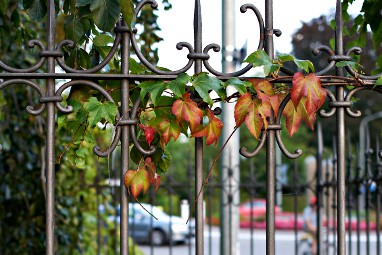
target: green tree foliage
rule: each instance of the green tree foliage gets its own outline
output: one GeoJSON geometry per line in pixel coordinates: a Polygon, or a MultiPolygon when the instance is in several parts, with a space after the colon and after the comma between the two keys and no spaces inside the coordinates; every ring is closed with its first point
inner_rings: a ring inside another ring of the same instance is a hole
{"type": "MultiPolygon", "coordinates": [[[[378,0],[364,0],[361,11],[356,17],[351,17],[347,12],[348,7],[355,1],[353,0],[343,0],[343,15],[345,20],[350,20],[354,18],[354,23],[353,27],[349,30],[349,34],[354,34],[357,32],[360,36],[354,39],[354,43],[361,47],[367,44],[368,33],[372,32],[372,40],[374,47],[375,52],[381,53],[382,43],[382,25],[381,18],[382,2],[378,0]]],[[[373,73],[380,73],[382,70],[382,55],[379,53],[377,63],[378,61],[378,69],[373,73]]]]}
{"type": "MultiPolygon", "coordinates": [[[[77,109],[70,115],[58,113],[58,124],[56,146],[57,161],[56,170],[56,214],[57,254],[95,254],[98,240],[94,238],[97,234],[97,192],[100,202],[108,203],[111,201],[110,190],[96,190],[97,185],[104,185],[109,175],[107,161],[96,158],[92,153],[92,149],[95,144],[108,146],[112,130],[108,129],[103,130],[95,124],[99,121],[105,124],[114,122],[114,118],[107,118],[104,112],[115,115],[117,107],[87,88],[82,90],[72,90],[70,95],[71,105],[77,109]]],[[[0,254],[45,254],[45,183],[44,170],[45,131],[44,114],[34,117],[24,110],[29,105],[38,105],[38,95],[29,87],[22,85],[13,85],[0,91],[0,204],[0,254]]],[[[86,69],[100,62],[110,50],[114,34],[113,29],[122,12],[126,23],[130,26],[134,25],[133,13],[138,1],[119,1],[115,0],[99,1],[76,0],[55,1],[57,22],[56,33],[56,44],[67,38],[74,42],[74,48],[64,47],[63,51],[66,64],[75,69],[86,69]]],[[[35,0],[2,0],[0,4],[0,51],[1,61],[15,68],[27,68],[37,63],[40,48],[36,47],[29,49],[28,41],[36,39],[45,44],[46,38],[47,1],[35,0]]],[[[157,17],[150,7],[145,6],[136,20],[144,25],[144,30],[136,36],[145,57],[155,64],[158,58],[155,43],[162,39],[155,34],[160,30],[157,24],[157,17]]],[[[101,236],[109,236],[102,244],[101,254],[109,254],[114,248],[114,226],[109,228],[102,228],[101,236]]],[[[110,72],[119,72],[119,58],[117,53],[106,69],[110,72]]],[[[166,9],[172,8],[167,0],[163,0],[166,9]]],[[[101,82],[100,86],[113,86],[113,81],[107,84],[101,82]]],[[[43,88],[43,81],[35,81],[43,88]]],[[[118,90],[113,96],[118,97],[118,90]]]]}

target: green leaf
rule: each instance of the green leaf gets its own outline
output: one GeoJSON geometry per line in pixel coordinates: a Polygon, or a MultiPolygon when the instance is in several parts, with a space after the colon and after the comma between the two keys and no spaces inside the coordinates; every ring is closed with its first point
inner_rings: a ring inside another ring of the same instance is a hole
{"type": "Polygon", "coordinates": [[[284,62],[293,61],[295,60],[295,57],[294,56],[290,54],[281,53],[277,55],[277,57],[280,61],[284,62]]]}
{"type": "Polygon", "coordinates": [[[76,5],[74,6],[78,7],[85,6],[90,4],[94,1],[92,0],[77,0],[76,3],[76,5]]]}
{"type": "Polygon", "coordinates": [[[76,150],[76,155],[80,157],[85,158],[87,155],[87,149],[83,147],[79,148],[81,149],[76,150]]]}
{"type": "Polygon", "coordinates": [[[358,69],[362,68],[362,64],[361,66],[358,62],[348,61],[340,61],[336,63],[336,67],[344,67],[349,66],[355,71],[360,70],[358,69]]]}
{"type": "Polygon", "coordinates": [[[145,74],[148,69],[143,65],[139,64],[135,59],[131,58],[130,58],[129,62],[130,72],[133,74],[145,74]]]}
{"type": "MultiPolygon", "coordinates": [[[[95,48],[98,52],[102,58],[105,58],[109,53],[112,47],[110,46],[95,46],[95,48]]],[[[109,64],[111,64],[110,62],[109,64]]]]}
{"type": "Polygon", "coordinates": [[[158,105],[162,106],[155,109],[154,108],[155,116],[159,117],[162,116],[166,116],[170,120],[172,115],[174,120],[175,119],[175,115],[174,117],[171,112],[172,106],[176,100],[176,98],[167,96],[162,96],[158,101],[158,105]]]}
{"type": "Polygon", "coordinates": [[[169,152],[165,150],[162,151],[159,147],[152,156],[152,160],[156,166],[157,172],[162,173],[167,173],[167,172],[170,167],[171,160],[172,158],[169,152]]]}
{"type": "Polygon", "coordinates": [[[85,169],[86,167],[86,163],[85,158],[83,158],[79,157],[75,159],[75,166],[80,169],[85,169]]]}
{"type": "Polygon", "coordinates": [[[8,0],[0,0],[0,12],[1,14],[5,14],[7,10],[8,6],[8,0]]]}
{"type": "Polygon", "coordinates": [[[43,19],[47,12],[47,8],[46,1],[42,0],[24,0],[23,3],[24,8],[27,12],[27,13],[32,20],[39,21],[43,19]]]}
{"type": "Polygon", "coordinates": [[[270,73],[274,73],[278,71],[281,65],[273,63],[273,60],[268,56],[264,50],[257,50],[248,56],[244,61],[245,62],[253,64],[254,67],[259,67],[263,66],[264,70],[264,73],[267,77],[270,73]]]}
{"type": "Polygon", "coordinates": [[[150,98],[155,106],[159,105],[158,104],[158,101],[163,92],[166,88],[166,83],[165,85],[164,81],[156,80],[151,80],[149,81],[145,81],[140,83],[139,86],[141,88],[140,97],[142,101],[147,94],[148,93],[150,94],[150,98]]]}
{"type": "Polygon", "coordinates": [[[185,92],[185,88],[187,83],[190,81],[190,77],[189,75],[185,73],[181,73],[177,78],[169,83],[168,87],[174,94],[176,96],[180,98],[182,97],[185,92]]]}
{"type": "Polygon", "coordinates": [[[308,60],[303,60],[295,59],[294,62],[298,67],[302,69],[308,74],[310,69],[313,73],[314,71],[314,66],[312,62],[308,60]]]}
{"type": "Polygon", "coordinates": [[[235,78],[230,78],[230,79],[223,83],[223,87],[225,88],[229,86],[231,86],[235,88],[240,94],[243,94],[247,92],[247,87],[248,87],[252,86],[250,82],[246,81],[243,81],[238,78],[234,77],[235,78]]]}
{"type": "Polygon", "coordinates": [[[206,73],[200,73],[193,77],[192,81],[191,81],[195,89],[203,100],[205,102],[212,106],[214,102],[213,101],[210,96],[210,92],[211,90],[215,91],[222,100],[226,100],[226,91],[223,87],[220,80],[214,77],[208,76],[208,74],[206,73]]]}
{"type": "Polygon", "coordinates": [[[117,106],[112,102],[108,101],[104,103],[98,101],[98,99],[94,97],[92,97],[84,104],[84,108],[89,112],[89,119],[88,119],[90,127],[94,127],[97,123],[103,121],[101,120],[105,120],[111,123],[115,123],[115,117],[117,113],[117,106]]]}
{"type": "Polygon", "coordinates": [[[382,74],[376,81],[374,87],[372,88],[375,88],[377,86],[381,86],[382,84],[382,74]]]}
{"type": "Polygon", "coordinates": [[[109,36],[111,35],[104,34],[101,34],[97,36],[96,36],[93,41],[94,45],[97,46],[101,47],[102,46],[107,46],[107,44],[115,42],[114,41],[113,37],[109,36]]]}
{"type": "Polygon", "coordinates": [[[130,30],[132,31],[132,27],[135,25],[135,19],[136,19],[134,6],[131,0],[118,0],[119,6],[120,4],[123,19],[126,23],[130,30]]]}
{"type": "Polygon", "coordinates": [[[84,37],[86,32],[89,30],[90,26],[90,21],[85,18],[77,18],[73,16],[68,16],[65,21],[64,28],[66,38],[72,40],[75,44],[80,44],[80,40],[84,37]]]}
{"type": "Polygon", "coordinates": [[[284,62],[293,61],[297,66],[298,67],[303,70],[308,74],[310,69],[313,73],[314,71],[314,66],[312,62],[308,60],[300,60],[289,54],[280,54],[277,56],[280,61],[284,62]]]}
{"type": "Polygon", "coordinates": [[[114,27],[118,19],[120,14],[120,10],[121,10],[117,0],[95,0],[91,2],[90,11],[91,9],[93,19],[98,28],[104,31],[111,31],[114,27]]]}

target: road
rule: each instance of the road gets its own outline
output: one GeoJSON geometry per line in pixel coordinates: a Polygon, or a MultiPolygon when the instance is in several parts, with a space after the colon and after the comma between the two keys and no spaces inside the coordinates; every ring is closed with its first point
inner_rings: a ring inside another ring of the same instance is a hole
{"type": "MultiPolygon", "coordinates": [[[[246,229],[241,229],[240,231],[239,238],[240,242],[236,250],[239,249],[241,253],[235,253],[238,255],[251,255],[249,254],[258,255],[266,255],[266,245],[265,230],[254,230],[252,234],[253,238],[252,239],[250,230],[246,229]],[[252,248],[251,246],[251,240],[254,240],[252,248]]],[[[177,245],[170,246],[156,247],[151,248],[149,245],[138,245],[146,255],[180,255],[195,254],[195,241],[191,239],[189,243],[177,245]]],[[[293,231],[276,231],[276,237],[275,235],[276,245],[275,247],[276,255],[295,255],[295,236],[293,231]]],[[[205,232],[204,245],[205,255],[220,255],[220,233],[218,228],[214,227],[210,235],[208,231],[205,232]]],[[[376,236],[374,232],[370,237],[370,255],[377,254],[376,249],[376,236]]],[[[361,254],[366,254],[366,238],[365,234],[361,234],[361,254]]],[[[356,254],[356,238],[355,235],[352,239],[352,254],[356,254]]],[[[332,248],[329,254],[335,254],[332,248]]],[[[348,251],[347,255],[351,255],[348,251]]]]}

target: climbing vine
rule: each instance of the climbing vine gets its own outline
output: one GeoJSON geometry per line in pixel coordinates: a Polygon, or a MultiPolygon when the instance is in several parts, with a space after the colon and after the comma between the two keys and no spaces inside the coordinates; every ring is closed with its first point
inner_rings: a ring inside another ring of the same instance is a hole
{"type": "MultiPolygon", "coordinates": [[[[206,145],[217,145],[224,124],[214,113],[214,107],[216,103],[229,103],[236,102],[233,119],[237,128],[244,124],[255,138],[259,140],[261,132],[268,130],[268,119],[278,115],[281,102],[290,98],[282,112],[286,119],[286,128],[290,136],[294,135],[303,121],[309,128],[313,129],[317,111],[325,101],[326,91],[321,85],[320,79],[313,74],[314,68],[310,61],[300,60],[288,54],[280,54],[277,59],[272,59],[262,50],[258,50],[248,56],[245,62],[251,63],[255,67],[263,67],[264,74],[271,78],[253,78],[245,79],[233,78],[223,81],[204,72],[190,76],[183,73],[174,80],[170,81],[158,80],[150,80],[139,83],[133,90],[139,90],[135,94],[141,99],[142,107],[139,115],[140,125],[140,134],[143,138],[141,142],[146,143],[146,147],[154,144],[164,154],[166,145],[172,140],[176,141],[181,134],[190,137],[205,138],[206,145]],[[292,78],[292,86],[277,82],[279,78],[278,74],[283,63],[293,61],[302,71],[294,74],[292,78]],[[227,86],[233,86],[237,92],[232,95],[227,95],[227,86]]],[[[137,163],[139,168],[128,170],[125,176],[125,184],[134,198],[143,193],[153,184],[157,190],[160,180],[160,174],[168,170],[159,166],[160,162],[148,156],[140,156],[137,163]]]]}

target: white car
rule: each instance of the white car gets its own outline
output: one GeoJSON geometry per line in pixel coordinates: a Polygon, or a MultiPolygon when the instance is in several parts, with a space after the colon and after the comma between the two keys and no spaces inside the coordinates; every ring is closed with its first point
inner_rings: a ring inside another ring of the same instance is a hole
{"type": "MultiPolygon", "coordinates": [[[[129,235],[133,238],[135,242],[144,242],[159,246],[170,243],[185,243],[189,237],[193,235],[194,231],[194,227],[183,219],[177,216],[171,216],[167,214],[159,208],[145,203],[137,204],[139,203],[129,203],[129,235]]],[[[117,223],[120,223],[120,205],[117,208],[117,223]]]]}

